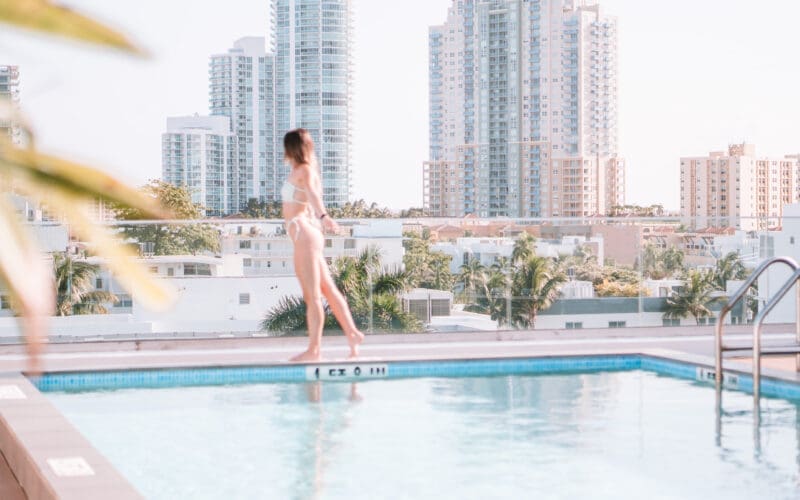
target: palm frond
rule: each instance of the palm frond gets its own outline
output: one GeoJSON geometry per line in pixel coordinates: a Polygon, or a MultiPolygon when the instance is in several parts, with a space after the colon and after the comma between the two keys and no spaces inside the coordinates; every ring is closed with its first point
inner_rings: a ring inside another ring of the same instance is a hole
{"type": "Polygon", "coordinates": [[[70,9],[46,0],[0,0],[0,22],[36,31],[78,40],[93,44],[111,47],[135,54],[144,55],[144,51],[136,46],[121,34],[97,22],[70,9]]]}
{"type": "Polygon", "coordinates": [[[266,315],[260,326],[262,330],[284,333],[303,330],[306,324],[306,305],[302,297],[296,296],[284,296],[266,315]]]}
{"type": "Polygon", "coordinates": [[[23,326],[26,336],[30,362],[29,369],[33,372],[38,371],[37,356],[41,347],[42,340],[46,335],[48,319],[55,309],[55,297],[50,273],[37,247],[30,236],[23,230],[11,207],[4,198],[0,196],[0,232],[3,236],[0,240],[0,279],[8,288],[12,301],[22,318],[23,326]]]}
{"type": "Polygon", "coordinates": [[[373,293],[380,294],[384,293],[397,294],[405,291],[410,288],[410,276],[406,271],[398,267],[391,269],[386,269],[376,276],[372,278],[372,287],[373,293]]]}
{"type": "Polygon", "coordinates": [[[172,215],[136,189],[129,187],[109,174],[91,167],[41,153],[31,148],[23,148],[13,145],[7,136],[0,134],[0,167],[4,167],[18,182],[23,182],[22,189],[47,193],[46,199],[52,193],[56,193],[73,203],[77,200],[92,200],[97,198],[127,206],[134,207],[141,210],[152,218],[168,218],[172,215]]]}

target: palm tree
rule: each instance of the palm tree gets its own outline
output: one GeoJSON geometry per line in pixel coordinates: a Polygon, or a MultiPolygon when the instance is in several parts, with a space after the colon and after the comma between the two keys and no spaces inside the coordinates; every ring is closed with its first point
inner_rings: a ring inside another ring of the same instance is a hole
{"type": "Polygon", "coordinates": [[[56,295],[56,316],[65,316],[83,314],[108,314],[105,304],[118,302],[118,298],[112,293],[100,290],[94,290],[94,280],[100,267],[81,260],[75,260],[67,254],[53,254],[53,261],[56,295]]]}
{"type": "Polygon", "coordinates": [[[660,256],[663,268],[667,276],[673,276],[681,274],[684,269],[684,253],[674,246],[670,246],[669,248],[662,252],[660,256]]]}
{"type": "Polygon", "coordinates": [[[532,256],[518,270],[513,280],[512,319],[514,326],[525,328],[534,328],[537,315],[542,310],[549,308],[558,296],[560,285],[566,281],[564,274],[553,269],[552,261],[543,257],[532,256]]]}
{"type": "Polygon", "coordinates": [[[649,243],[647,243],[642,250],[641,255],[640,270],[643,276],[653,279],[661,279],[665,277],[661,260],[661,250],[649,243]]]}
{"type": "Polygon", "coordinates": [[[442,252],[431,252],[429,261],[430,273],[429,279],[426,284],[432,289],[449,291],[453,289],[455,279],[454,275],[450,272],[450,264],[452,257],[442,252]]]}
{"type": "MultiPolygon", "coordinates": [[[[303,332],[306,328],[306,304],[302,297],[296,296],[284,296],[279,302],[269,313],[261,323],[261,329],[268,331],[275,331],[285,333],[298,332],[303,332]]],[[[326,303],[324,308],[325,316],[324,328],[336,328],[335,318],[326,303]]]]}
{"type": "Polygon", "coordinates": [[[715,296],[711,273],[696,271],[690,271],[686,279],[686,283],[682,290],[674,293],[667,300],[666,310],[663,317],[667,319],[678,319],[693,316],[699,326],[700,319],[714,316],[709,307],[722,298],[715,296]]]}
{"type": "MultiPolygon", "coordinates": [[[[376,247],[368,247],[357,257],[343,257],[335,260],[331,271],[334,282],[346,298],[356,324],[361,328],[371,326],[380,331],[418,332],[422,330],[422,324],[413,314],[404,312],[399,294],[410,288],[410,275],[402,269],[382,268],[380,264],[380,253],[376,247]]],[[[282,299],[279,304],[269,311],[261,324],[261,329],[285,333],[306,330],[305,303],[301,297],[289,296],[282,299]]],[[[330,309],[326,305],[325,312],[326,316],[325,329],[337,329],[338,325],[330,309]]]]}
{"type": "Polygon", "coordinates": [[[533,256],[535,251],[535,238],[528,233],[524,233],[523,235],[519,236],[514,245],[511,256],[511,263],[516,265],[516,264],[527,261],[528,258],[533,256]]]}
{"type": "Polygon", "coordinates": [[[744,280],[747,276],[747,271],[738,253],[734,252],[730,252],[717,261],[713,274],[712,280],[715,287],[719,290],[726,291],[727,281],[732,280],[744,280]]]}
{"type": "Polygon", "coordinates": [[[469,301],[476,297],[476,293],[478,289],[484,287],[486,283],[486,267],[477,259],[472,256],[469,261],[461,265],[459,274],[457,278],[458,282],[462,284],[463,292],[466,296],[466,300],[469,301]]]}

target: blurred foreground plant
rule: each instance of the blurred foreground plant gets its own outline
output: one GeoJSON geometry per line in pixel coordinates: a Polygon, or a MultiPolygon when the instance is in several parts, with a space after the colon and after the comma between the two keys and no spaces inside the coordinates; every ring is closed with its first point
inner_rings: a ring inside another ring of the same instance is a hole
{"type": "MultiPolygon", "coordinates": [[[[164,307],[172,301],[172,294],[153,279],[145,268],[130,262],[136,255],[123,246],[109,231],[94,224],[84,211],[84,207],[98,199],[138,209],[152,218],[164,218],[170,216],[148,197],[99,170],[40,152],[36,148],[33,132],[11,102],[3,99],[0,103],[0,124],[22,130],[25,146],[12,142],[11,135],[0,129],[0,187],[3,192],[12,190],[43,204],[49,212],[63,216],[82,239],[93,244],[97,254],[105,257],[108,266],[120,283],[143,303],[151,307],[164,307]]],[[[55,312],[55,297],[52,271],[8,200],[0,195],[0,280],[9,290],[15,310],[20,314],[29,354],[29,371],[38,373],[38,355],[47,330],[48,318],[55,312]]],[[[119,33],[69,9],[45,0],[0,0],[0,22],[24,28],[118,49],[134,54],[145,53],[119,33]]]]}

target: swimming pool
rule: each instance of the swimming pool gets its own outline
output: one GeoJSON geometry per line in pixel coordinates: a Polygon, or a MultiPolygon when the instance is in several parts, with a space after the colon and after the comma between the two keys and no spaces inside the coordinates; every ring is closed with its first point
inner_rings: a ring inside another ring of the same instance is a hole
{"type": "MultiPolygon", "coordinates": [[[[363,364],[363,374],[345,373],[340,382],[316,381],[316,377],[341,377],[331,367],[287,367],[75,374],[46,377],[38,383],[57,408],[148,498],[498,498],[796,498],[798,491],[798,405],[784,399],[763,399],[760,433],[754,433],[751,397],[739,391],[726,391],[718,425],[713,387],[689,379],[692,373],[703,378],[697,367],[632,356],[443,363],[392,363],[384,373],[367,373],[381,364],[363,364]],[[658,367],[684,379],[653,372],[658,367]]],[[[746,376],[735,382],[746,386],[746,376]]]]}

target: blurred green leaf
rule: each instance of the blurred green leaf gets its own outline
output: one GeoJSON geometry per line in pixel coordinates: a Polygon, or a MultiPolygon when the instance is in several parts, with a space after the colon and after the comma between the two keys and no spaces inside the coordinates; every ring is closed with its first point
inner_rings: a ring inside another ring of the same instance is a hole
{"type": "Polygon", "coordinates": [[[19,27],[82,41],[93,44],[111,47],[139,55],[145,55],[144,51],[132,43],[122,34],[66,7],[60,6],[46,0],[0,0],[0,21],[19,27]]]}
{"type": "Polygon", "coordinates": [[[42,255],[27,232],[22,228],[13,208],[4,197],[0,197],[0,232],[3,236],[0,240],[0,279],[7,287],[12,299],[12,304],[21,316],[30,356],[29,372],[38,372],[37,357],[43,340],[46,336],[48,317],[53,313],[55,305],[55,296],[49,270],[42,255]]]}
{"type": "Polygon", "coordinates": [[[170,213],[158,206],[154,199],[145,195],[136,189],[128,186],[108,174],[96,169],[56,157],[42,154],[31,148],[20,148],[12,145],[9,139],[0,135],[0,168],[5,167],[13,177],[22,178],[42,190],[50,189],[59,191],[64,195],[89,199],[99,198],[111,202],[134,208],[153,218],[168,218],[170,213]]]}

